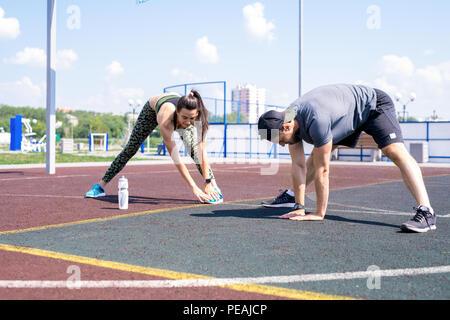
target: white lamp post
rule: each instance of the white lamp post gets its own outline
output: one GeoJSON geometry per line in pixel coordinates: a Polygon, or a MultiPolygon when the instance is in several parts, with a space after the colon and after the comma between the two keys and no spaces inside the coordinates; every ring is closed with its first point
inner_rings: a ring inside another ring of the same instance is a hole
{"type": "Polygon", "coordinates": [[[142,100],[138,99],[137,98],[136,103],[133,99],[129,99],[128,102],[129,106],[132,108],[133,112],[133,121],[135,121],[135,115],[137,108],[141,106],[142,104],[142,100]]]}
{"type": "MultiPolygon", "coordinates": [[[[416,94],[413,92],[411,92],[409,96],[408,100],[402,103],[403,109],[403,121],[407,121],[406,116],[406,106],[411,102],[415,101],[416,98],[416,94]]],[[[401,102],[402,97],[401,93],[397,93],[395,96],[395,100],[398,102],[401,102]]]]}

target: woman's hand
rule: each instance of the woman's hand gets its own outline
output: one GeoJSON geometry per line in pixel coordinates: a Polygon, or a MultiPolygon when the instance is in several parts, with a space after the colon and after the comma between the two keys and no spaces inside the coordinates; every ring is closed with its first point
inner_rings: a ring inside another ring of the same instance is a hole
{"type": "Polygon", "coordinates": [[[213,183],[209,182],[211,183],[205,183],[204,189],[205,194],[209,195],[209,197],[215,200],[219,200],[220,198],[220,196],[218,192],[216,191],[214,186],[213,183]]]}
{"type": "Polygon", "coordinates": [[[205,203],[203,202],[208,201],[212,199],[208,194],[204,193],[201,189],[196,186],[194,186],[193,189],[192,188],[194,194],[200,202],[205,203]]]}

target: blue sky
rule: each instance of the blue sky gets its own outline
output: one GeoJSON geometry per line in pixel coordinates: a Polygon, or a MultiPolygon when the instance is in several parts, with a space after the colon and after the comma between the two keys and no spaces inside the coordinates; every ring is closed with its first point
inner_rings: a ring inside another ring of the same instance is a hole
{"type": "MultiPolygon", "coordinates": [[[[198,0],[188,1],[150,0],[138,6],[135,0],[57,0],[57,107],[119,113],[130,111],[127,102],[130,98],[144,100],[161,92],[164,87],[185,82],[212,81],[227,81],[229,99],[231,89],[238,84],[250,83],[267,90],[266,103],[285,106],[298,97],[298,0],[262,0],[258,1],[236,0],[198,0]]],[[[421,117],[430,116],[434,109],[440,117],[450,118],[450,0],[413,1],[399,0],[304,0],[303,92],[327,83],[361,83],[383,89],[393,96],[401,92],[404,102],[412,91],[416,93],[417,99],[406,107],[410,114],[421,117]]],[[[0,103],[15,105],[45,106],[46,0],[0,0],[0,103]]]]}

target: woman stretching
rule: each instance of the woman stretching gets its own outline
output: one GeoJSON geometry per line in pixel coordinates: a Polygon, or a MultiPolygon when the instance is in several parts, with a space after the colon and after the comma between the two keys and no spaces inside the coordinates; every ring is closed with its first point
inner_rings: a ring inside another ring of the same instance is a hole
{"type": "Polygon", "coordinates": [[[105,196],[105,186],[123,169],[126,164],[137,152],[141,145],[154,129],[159,125],[165,145],[178,170],[200,202],[207,203],[218,203],[223,201],[222,195],[215,181],[214,175],[207,161],[206,142],[206,135],[208,128],[208,112],[199,93],[193,90],[185,96],[181,96],[175,93],[168,93],[153,97],[145,104],[138,118],[128,142],[125,147],[112,163],[99,183],[95,184],[84,196],[93,198],[105,196]],[[181,161],[176,144],[172,139],[174,131],[178,132],[188,152],[205,180],[204,191],[197,186],[186,167],[181,161]],[[194,134],[197,130],[197,140],[194,134]]]}

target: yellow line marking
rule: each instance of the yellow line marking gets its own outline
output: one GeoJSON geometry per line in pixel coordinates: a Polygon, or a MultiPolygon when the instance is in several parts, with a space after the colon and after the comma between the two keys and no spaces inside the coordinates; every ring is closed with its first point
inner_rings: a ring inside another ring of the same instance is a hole
{"type": "MultiPolygon", "coordinates": [[[[0,231],[0,235],[27,232],[34,231],[43,230],[60,227],[70,226],[82,224],[86,224],[96,222],[106,221],[125,218],[138,216],[156,213],[187,209],[195,208],[198,207],[213,206],[215,205],[203,204],[197,204],[195,205],[183,206],[177,207],[163,208],[133,213],[112,216],[100,218],[95,218],[83,220],[69,222],[49,225],[34,227],[27,228],[14,230],[4,231],[0,231]]],[[[270,197],[266,198],[259,198],[240,200],[235,200],[231,201],[223,202],[223,204],[232,203],[270,199],[270,197]]]]}
{"type": "MultiPolygon", "coordinates": [[[[134,265],[123,263],[92,258],[39,249],[4,244],[0,244],[0,250],[28,254],[43,257],[90,265],[105,268],[116,270],[136,273],[176,280],[195,279],[214,279],[214,277],[174,271],[134,265]]],[[[245,292],[269,295],[277,296],[285,298],[305,300],[354,300],[354,298],[342,296],[332,295],[272,286],[253,284],[241,284],[237,285],[224,285],[219,287],[245,292]]]]}
{"type": "Polygon", "coordinates": [[[199,204],[197,205],[184,206],[178,207],[164,208],[147,211],[126,214],[120,215],[108,216],[110,217],[97,218],[82,220],[63,223],[50,225],[41,226],[15,230],[5,231],[0,232],[0,235],[9,234],[19,233],[32,231],[43,230],[60,227],[70,226],[89,223],[119,219],[138,216],[155,213],[161,212],[165,212],[175,210],[187,209],[196,207],[205,206],[204,204],[199,204]]]}

